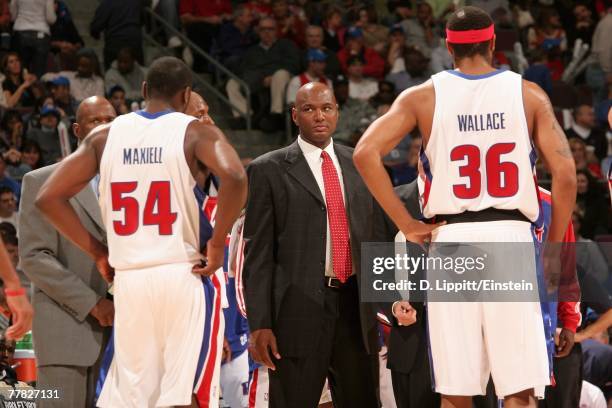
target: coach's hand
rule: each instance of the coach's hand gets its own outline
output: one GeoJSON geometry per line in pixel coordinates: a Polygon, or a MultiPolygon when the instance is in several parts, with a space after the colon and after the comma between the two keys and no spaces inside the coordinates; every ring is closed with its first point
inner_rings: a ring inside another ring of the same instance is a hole
{"type": "Polygon", "coordinates": [[[556,347],[556,357],[560,358],[565,357],[570,353],[573,347],[575,341],[573,332],[565,328],[563,328],[558,335],[558,339],[555,339],[556,347]]]}
{"type": "Polygon", "coordinates": [[[398,301],[393,304],[392,312],[394,317],[397,319],[399,326],[408,326],[415,323],[417,319],[417,314],[415,309],[411,306],[409,302],[405,301],[398,301]]]}
{"type": "Polygon", "coordinates": [[[101,326],[104,327],[112,326],[114,317],[114,306],[113,302],[105,298],[101,298],[89,313],[96,318],[101,326]]]}
{"type": "Polygon", "coordinates": [[[114,277],[114,269],[110,266],[108,258],[108,252],[106,251],[95,259],[95,265],[105,281],[112,284],[114,277]]]}
{"type": "Polygon", "coordinates": [[[278,349],[275,336],[271,329],[260,329],[254,331],[250,334],[248,350],[253,360],[263,365],[272,370],[277,369],[272,361],[270,351],[276,360],[281,359],[278,349]]]}
{"type": "Polygon", "coordinates": [[[206,253],[206,262],[203,264],[197,264],[193,266],[192,271],[193,273],[201,275],[208,277],[215,273],[217,270],[223,266],[223,262],[225,251],[225,245],[216,245],[210,239],[207,244],[206,253]]]}
{"type": "Polygon", "coordinates": [[[429,242],[431,239],[431,235],[432,231],[446,223],[445,221],[437,223],[431,224],[426,224],[418,220],[414,220],[401,229],[408,241],[421,245],[425,242],[429,242]]]}

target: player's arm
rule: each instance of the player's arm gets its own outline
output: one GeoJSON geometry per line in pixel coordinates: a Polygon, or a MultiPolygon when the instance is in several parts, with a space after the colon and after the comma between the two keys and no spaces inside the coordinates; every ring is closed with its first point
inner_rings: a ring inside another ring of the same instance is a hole
{"type": "Polygon", "coordinates": [[[551,193],[554,198],[552,202],[552,215],[548,238],[548,242],[562,242],[575,204],[576,196],[576,172],[574,160],[565,134],[555,116],[551,102],[545,92],[536,85],[527,81],[523,81],[523,91],[526,107],[534,112],[533,135],[534,142],[542,158],[552,177],[552,184],[551,193]]]}
{"type": "Polygon", "coordinates": [[[432,226],[423,224],[411,217],[404,205],[394,192],[391,180],[383,165],[382,158],[386,155],[409,133],[417,126],[417,119],[414,105],[421,99],[419,94],[423,92],[423,87],[413,87],[403,92],[395,101],[388,112],[372,123],[358,142],[354,152],[353,159],[356,167],[371,193],[400,230],[404,232],[405,236],[411,241],[420,243],[437,225],[432,226]]]}
{"type": "Polygon", "coordinates": [[[13,323],[6,331],[7,337],[11,339],[16,339],[20,338],[31,329],[33,310],[27,298],[25,291],[21,286],[19,278],[14,269],[7,251],[2,241],[0,239],[0,278],[2,279],[7,303],[11,313],[13,323]]]}
{"type": "MultiPolygon", "coordinates": [[[[196,133],[196,142],[194,152],[196,159],[206,166],[219,180],[219,188],[217,198],[217,209],[213,234],[207,245],[220,250],[219,254],[223,254],[226,238],[233,224],[238,217],[246,201],[247,189],[246,173],[237,153],[227,140],[219,128],[215,126],[205,125],[194,121],[190,126],[189,130],[196,133]]],[[[207,252],[208,262],[217,265],[217,259],[211,259],[211,254],[207,252]]],[[[222,255],[217,266],[220,267],[223,261],[222,255]]]]}
{"type": "Polygon", "coordinates": [[[102,151],[107,136],[108,126],[97,130],[84,139],[76,151],[61,162],[53,173],[42,186],[35,200],[35,204],[42,213],[57,230],[97,262],[107,257],[107,248],[83,226],[76,212],[68,201],[83,189],[98,172],[98,151],[102,151]]]}

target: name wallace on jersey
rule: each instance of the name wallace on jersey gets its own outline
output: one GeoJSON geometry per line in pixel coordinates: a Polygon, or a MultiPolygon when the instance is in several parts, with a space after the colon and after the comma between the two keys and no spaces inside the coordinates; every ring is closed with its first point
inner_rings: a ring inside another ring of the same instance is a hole
{"type": "Polygon", "coordinates": [[[494,112],[494,113],[467,115],[457,115],[459,131],[464,132],[494,130],[505,129],[505,112],[494,112]]]}
{"type": "Polygon", "coordinates": [[[162,164],[162,147],[145,147],[143,148],[123,148],[123,164],[131,165],[138,164],[162,164]]]}

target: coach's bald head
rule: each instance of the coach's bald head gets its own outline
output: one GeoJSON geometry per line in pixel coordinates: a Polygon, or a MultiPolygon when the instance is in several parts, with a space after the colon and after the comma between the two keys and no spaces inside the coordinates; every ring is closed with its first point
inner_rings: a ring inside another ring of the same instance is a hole
{"type": "Polygon", "coordinates": [[[329,144],[332,135],[335,131],[337,125],[338,115],[338,106],[332,90],[324,84],[317,82],[311,82],[301,87],[296,94],[296,98],[295,105],[292,110],[292,116],[293,120],[300,130],[301,137],[308,142],[318,147],[323,148],[329,144]]]}
{"type": "Polygon", "coordinates": [[[92,96],[82,101],[77,110],[76,115],[76,123],[73,124],[73,131],[80,143],[94,128],[100,125],[112,122],[116,116],[115,110],[111,104],[106,98],[98,96],[92,96]]]}
{"type": "Polygon", "coordinates": [[[207,103],[201,95],[194,91],[191,91],[189,102],[186,108],[185,114],[193,116],[197,118],[200,122],[204,124],[215,125],[214,120],[208,115],[209,107],[207,103]]]}

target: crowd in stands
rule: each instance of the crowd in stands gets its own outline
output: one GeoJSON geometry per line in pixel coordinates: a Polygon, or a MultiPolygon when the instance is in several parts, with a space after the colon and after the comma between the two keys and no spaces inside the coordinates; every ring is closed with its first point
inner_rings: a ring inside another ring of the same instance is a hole
{"type": "MultiPolygon", "coordinates": [[[[573,219],[578,239],[588,240],[611,234],[610,201],[605,183],[612,164],[612,135],[607,118],[612,102],[612,6],[609,0],[564,1],[542,0],[393,0],[389,1],[331,0],[316,1],[300,0],[157,0],[151,5],[174,27],[249,85],[252,111],[247,113],[246,96],[236,80],[224,78],[223,87],[234,107],[232,127],[244,127],[243,113],[252,116],[255,127],[267,132],[284,130],[287,114],[300,85],[318,80],[333,89],[341,112],[334,141],[354,146],[370,123],[388,110],[397,95],[407,88],[424,83],[433,74],[454,67],[445,46],[445,17],[460,5],[480,6],[494,18],[498,43],[494,56],[495,66],[519,72],[546,90],[569,140],[577,169],[578,197],[573,219]]],[[[79,101],[94,95],[107,96],[119,115],[141,108],[141,86],[146,70],[143,42],[143,2],[139,0],[102,0],[91,17],[90,36],[105,39],[101,57],[84,43],[66,4],[60,0],[0,0],[0,230],[9,251],[16,252],[18,236],[16,217],[20,195],[20,180],[29,171],[59,161],[77,147],[71,131],[79,101]]],[[[406,184],[416,178],[422,136],[415,131],[388,155],[386,162],[394,185],[406,184]]],[[[211,73],[215,70],[198,52],[193,52],[192,70],[211,73]]],[[[170,29],[165,34],[168,48],[182,49],[186,44],[170,29]]],[[[548,177],[543,163],[538,164],[538,176],[545,184],[548,177]]],[[[612,282],[608,274],[601,281],[612,282]]]]}

